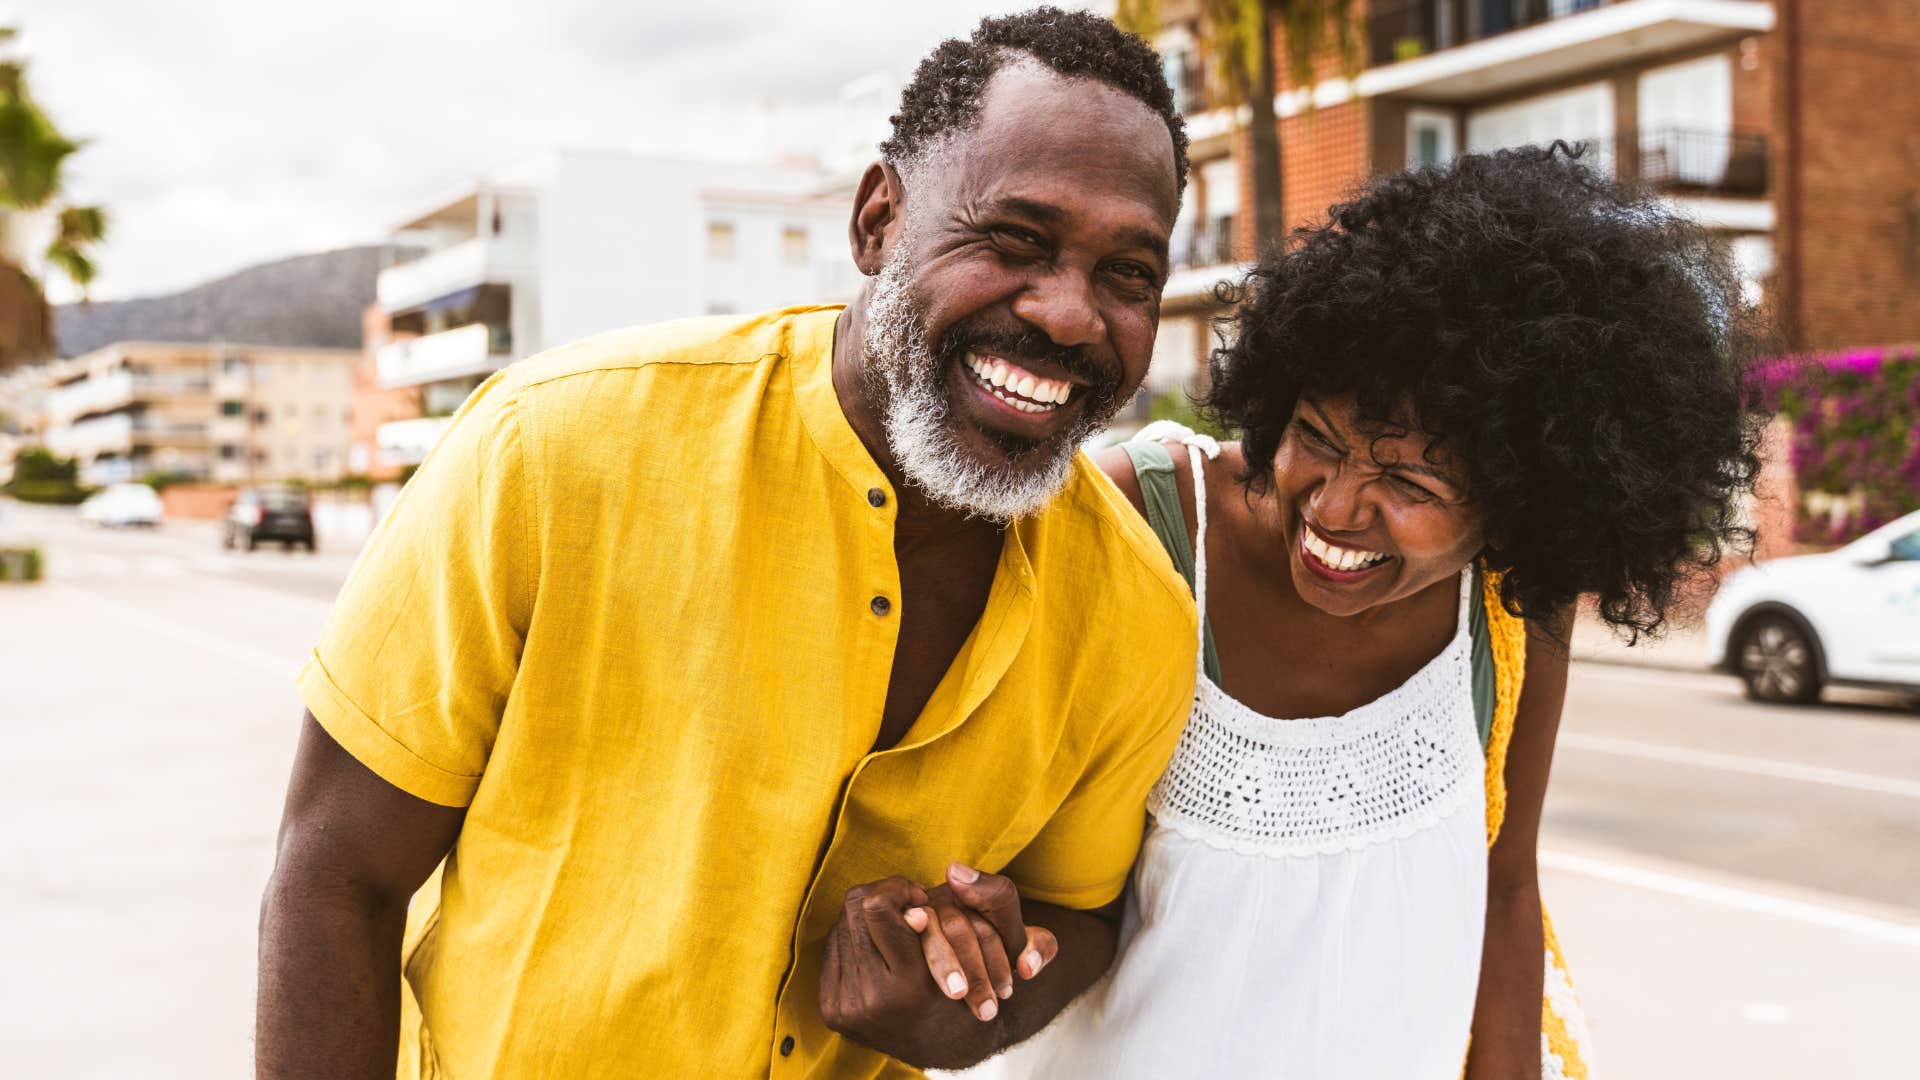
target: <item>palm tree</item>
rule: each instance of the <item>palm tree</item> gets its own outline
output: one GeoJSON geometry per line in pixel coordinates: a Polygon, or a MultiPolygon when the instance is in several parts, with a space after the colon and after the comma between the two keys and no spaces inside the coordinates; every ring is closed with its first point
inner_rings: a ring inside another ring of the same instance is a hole
{"type": "MultiPolygon", "coordinates": [[[[63,136],[28,92],[23,63],[12,57],[0,57],[0,370],[51,354],[54,346],[51,317],[41,284],[22,262],[37,253],[15,251],[24,238],[10,235],[9,224],[17,231],[23,215],[45,216],[51,221],[51,238],[38,257],[73,281],[84,297],[97,272],[91,251],[107,234],[107,216],[101,208],[70,205],[63,197],[63,165],[83,145],[63,136]]],[[[0,48],[18,38],[15,28],[0,27],[0,48]]]]}
{"type": "MultiPolygon", "coordinates": [[[[1349,78],[1357,74],[1362,60],[1358,5],[1354,0],[1199,0],[1202,46],[1210,59],[1214,102],[1238,115],[1239,106],[1246,105],[1254,208],[1252,237],[1255,254],[1281,241],[1285,234],[1281,148],[1275,103],[1280,65],[1284,63],[1290,85],[1311,88],[1315,80],[1315,62],[1332,52],[1349,78]]],[[[1115,21],[1124,28],[1150,40],[1162,29],[1158,0],[1119,0],[1115,21]]]]}

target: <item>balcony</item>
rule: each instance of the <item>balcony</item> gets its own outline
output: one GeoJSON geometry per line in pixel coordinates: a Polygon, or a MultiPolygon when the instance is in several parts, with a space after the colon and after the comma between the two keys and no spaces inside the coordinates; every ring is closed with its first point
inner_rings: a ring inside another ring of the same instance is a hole
{"type": "Polygon", "coordinates": [[[54,427],[46,432],[45,440],[49,450],[60,457],[73,457],[88,461],[105,453],[127,454],[131,449],[136,424],[130,414],[118,413],[54,427]]]}
{"type": "Polygon", "coordinates": [[[1369,69],[1359,76],[1357,90],[1362,96],[1397,95],[1435,102],[1465,102],[1681,50],[1708,46],[1772,29],[1776,15],[1770,0],[1378,0],[1368,18],[1369,69]]]}
{"type": "Polygon", "coordinates": [[[1644,183],[1667,195],[1686,197],[1762,198],[1768,194],[1768,150],[1765,135],[1673,129],[1669,128],[1622,134],[1618,139],[1617,159],[1624,160],[1628,152],[1637,155],[1637,176],[1644,183]]]}
{"type": "Polygon", "coordinates": [[[392,389],[490,373],[506,365],[511,360],[504,332],[480,323],[472,323],[455,329],[390,343],[380,348],[376,356],[378,378],[382,387],[392,389]]]}
{"type": "Polygon", "coordinates": [[[528,268],[528,261],[517,251],[488,237],[478,237],[436,250],[418,259],[388,268],[377,276],[377,297],[381,308],[391,314],[417,307],[449,294],[491,282],[506,282],[514,275],[528,268]]]}
{"type": "Polygon", "coordinates": [[[1162,292],[1162,303],[1211,298],[1217,285],[1238,277],[1243,270],[1235,258],[1235,218],[1229,215],[1214,218],[1196,225],[1184,245],[1175,243],[1173,253],[1174,270],[1162,292]]]}
{"type": "Polygon", "coordinates": [[[451,418],[417,418],[390,422],[380,425],[376,433],[379,464],[389,467],[399,467],[419,464],[451,423],[451,418]]]}

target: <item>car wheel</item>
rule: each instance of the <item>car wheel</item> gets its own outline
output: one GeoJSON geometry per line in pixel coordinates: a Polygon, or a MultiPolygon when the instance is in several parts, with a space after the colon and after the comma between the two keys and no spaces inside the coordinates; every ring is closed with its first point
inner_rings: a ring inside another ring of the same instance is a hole
{"type": "Polygon", "coordinates": [[[1758,701],[1807,705],[1818,699],[1821,687],[1814,646],[1810,635],[1798,622],[1782,615],[1770,614],[1756,617],[1745,630],[1737,655],[1737,669],[1745,684],[1748,697],[1758,701]]]}
{"type": "Polygon", "coordinates": [[[246,550],[251,551],[257,550],[259,542],[257,537],[250,532],[247,535],[245,544],[246,550]]]}
{"type": "Polygon", "coordinates": [[[225,550],[232,550],[235,545],[233,531],[230,526],[222,530],[221,547],[225,550]]]}
{"type": "Polygon", "coordinates": [[[317,546],[316,539],[312,537],[308,537],[303,541],[305,549],[309,555],[317,553],[317,546]]]}

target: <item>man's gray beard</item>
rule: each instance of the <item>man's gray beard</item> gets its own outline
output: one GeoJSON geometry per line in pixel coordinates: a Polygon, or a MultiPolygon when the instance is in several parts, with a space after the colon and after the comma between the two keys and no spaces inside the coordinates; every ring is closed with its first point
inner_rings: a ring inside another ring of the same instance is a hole
{"type": "Polygon", "coordinates": [[[1078,446],[1108,418],[1084,416],[1051,446],[1040,445],[1020,455],[1021,461],[986,462],[966,451],[942,381],[944,374],[926,339],[921,308],[910,295],[907,270],[909,245],[904,236],[876,279],[866,310],[866,379],[870,391],[883,406],[883,425],[890,451],[906,478],[935,504],[1005,524],[1039,511],[1065,486],[1078,446]]]}

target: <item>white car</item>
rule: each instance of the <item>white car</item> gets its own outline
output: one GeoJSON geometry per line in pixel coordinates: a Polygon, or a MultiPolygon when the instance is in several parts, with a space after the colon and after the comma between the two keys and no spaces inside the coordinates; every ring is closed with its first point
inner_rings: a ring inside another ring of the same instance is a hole
{"type": "Polygon", "coordinates": [[[163,518],[162,500],[151,486],[138,483],[113,484],[89,498],[79,507],[79,515],[83,521],[102,526],[158,526],[163,518]]]}
{"type": "Polygon", "coordinates": [[[1920,513],[1916,511],[1833,552],[1773,560],[1737,571],[1724,582],[1706,614],[1707,658],[1711,667],[1741,676],[1752,699],[1776,702],[1813,703],[1825,685],[1854,685],[1920,693],[1920,513]]]}

